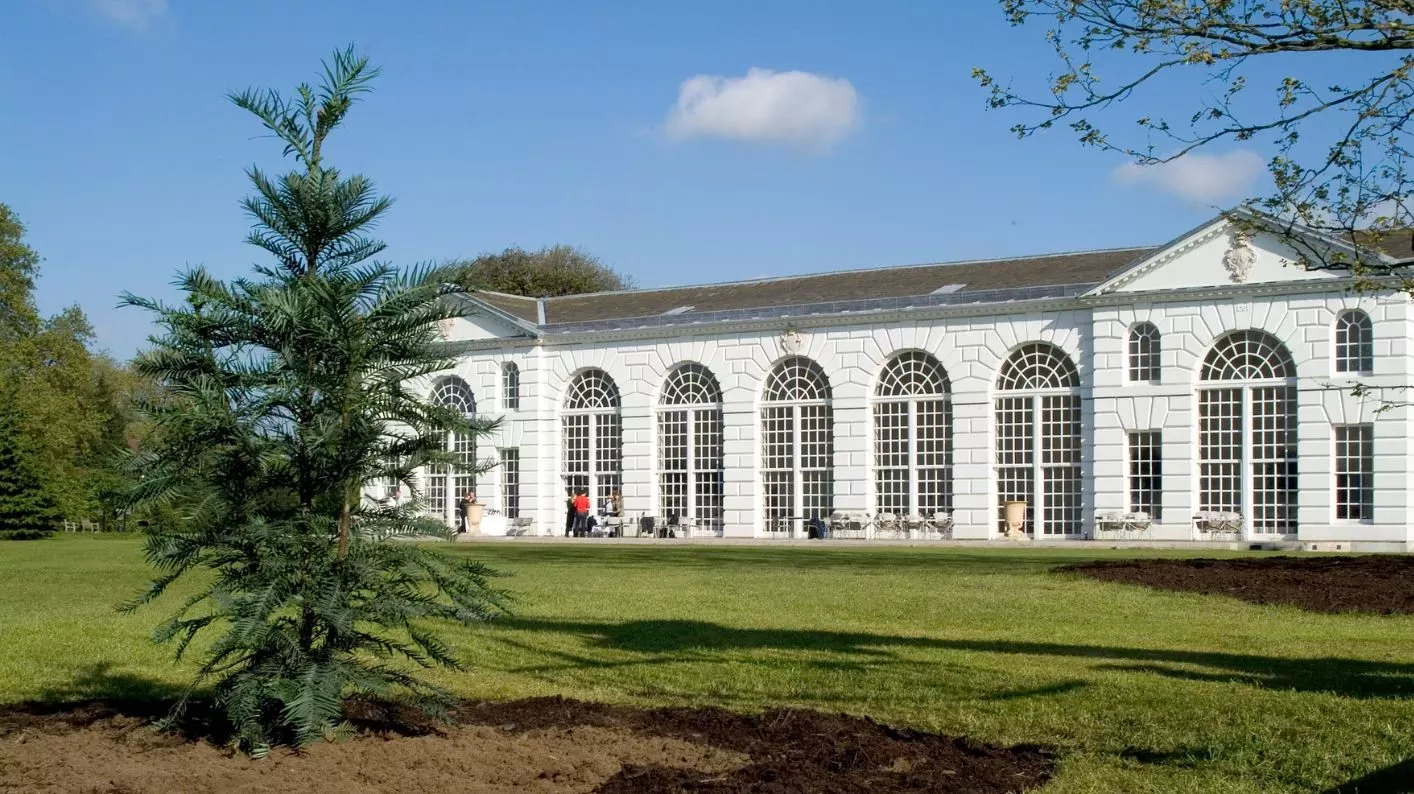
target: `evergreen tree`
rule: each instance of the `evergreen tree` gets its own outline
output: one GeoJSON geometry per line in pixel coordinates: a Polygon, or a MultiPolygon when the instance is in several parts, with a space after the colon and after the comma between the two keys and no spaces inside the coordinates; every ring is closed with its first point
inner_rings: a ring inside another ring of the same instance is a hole
{"type": "Polygon", "coordinates": [[[377,73],[349,49],[326,64],[320,86],[301,85],[292,97],[250,90],[231,97],[279,139],[300,168],[276,178],[250,168],[255,194],[243,203],[255,223],[248,241],[273,255],[276,264],[256,268],[253,277],[225,283],[197,267],[181,276],[185,301],[176,307],[127,295],[128,303],[153,311],[162,333],[134,363],[138,374],[167,386],[161,400],[143,406],[152,421],[154,443],[136,452],[132,466],[146,475],[132,494],[134,505],[178,505],[187,515],[177,528],[150,534],[146,550],[158,577],[129,609],[159,596],[177,579],[194,572],[201,588],[155,631],[155,640],[176,642],[179,657],[204,630],[217,634],[204,656],[194,688],[211,683],[243,746],[259,755],[275,741],[303,744],[342,730],[342,700],[350,694],[400,695],[435,713],[446,695],[413,674],[416,665],[458,667],[458,660],[434,631],[438,620],[471,623],[497,615],[505,599],[489,584],[491,570],[400,539],[447,531],[424,517],[415,472],[425,466],[459,467],[444,443],[448,433],[483,434],[492,426],[420,399],[432,375],[451,368],[460,350],[439,340],[438,323],[466,312],[446,296],[443,273],[434,267],[400,270],[372,261],[384,246],[365,234],[390,205],[362,175],[345,176],[323,162],[324,144],[377,73]],[[412,504],[388,507],[361,497],[366,484],[389,477],[419,496],[412,504]]]}
{"type": "Polygon", "coordinates": [[[61,519],[33,465],[33,461],[23,448],[19,425],[16,421],[12,400],[0,395],[0,540],[7,539],[19,540],[45,538],[56,529],[61,519]]]}

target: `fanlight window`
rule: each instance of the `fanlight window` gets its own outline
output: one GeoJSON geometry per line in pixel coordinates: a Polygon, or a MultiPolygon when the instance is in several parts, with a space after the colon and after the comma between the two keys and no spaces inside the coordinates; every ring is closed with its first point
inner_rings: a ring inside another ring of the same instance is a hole
{"type": "Polygon", "coordinates": [[[1129,337],[1129,359],[1128,364],[1129,380],[1135,382],[1152,382],[1160,380],[1160,357],[1161,347],[1159,331],[1153,323],[1142,322],[1137,324],[1131,329],[1129,337]]]}
{"type": "Polygon", "coordinates": [[[1011,501],[1026,502],[1027,530],[1038,536],[1074,536],[1082,534],[1081,419],[1078,371],[1069,356],[1051,343],[1029,342],[1014,350],[999,372],[995,408],[996,435],[995,461],[998,490],[998,522],[1005,528],[1005,504],[1011,501]]]}
{"type": "Polygon", "coordinates": [[[659,509],[663,517],[677,520],[688,527],[719,532],[721,528],[723,485],[723,438],[722,391],[716,379],[706,367],[696,363],[686,363],[675,368],[669,375],[663,387],[658,414],[658,463],[659,509]]]}
{"type": "Polygon", "coordinates": [[[1205,358],[1198,395],[1199,509],[1205,512],[1230,512],[1242,515],[1249,532],[1256,535],[1287,535],[1296,532],[1297,484],[1297,394],[1294,362],[1283,344],[1271,334],[1253,329],[1229,334],[1219,340],[1205,358]]]}
{"type": "Polygon", "coordinates": [[[590,369],[579,374],[570,385],[566,399],[565,410],[617,409],[620,405],[620,395],[617,385],[606,372],[596,369],[590,369]]]}
{"type": "Polygon", "coordinates": [[[770,402],[796,402],[826,400],[830,399],[830,388],[828,380],[823,371],[813,360],[798,355],[781,361],[770,374],[766,382],[764,400],[770,402]]]}
{"type": "Polygon", "coordinates": [[[1344,311],[1337,317],[1335,339],[1335,357],[1336,371],[1343,373],[1368,373],[1373,371],[1373,326],[1369,317],[1365,312],[1357,310],[1344,311]]]}
{"type": "Polygon", "coordinates": [[[706,367],[696,363],[688,363],[675,368],[669,376],[663,390],[660,402],[664,405],[701,405],[718,404],[722,402],[722,391],[716,379],[706,367]]]}
{"type": "Polygon", "coordinates": [[[591,503],[603,508],[610,504],[610,497],[621,488],[622,434],[619,390],[612,378],[603,370],[591,369],[580,373],[571,383],[567,392],[562,419],[562,440],[563,478],[566,488],[576,492],[583,490],[589,494],[591,503]]]}
{"type": "MultiPolygon", "coordinates": [[[[455,514],[455,505],[466,493],[474,491],[476,484],[476,474],[464,470],[450,471],[444,466],[432,466],[428,470],[424,487],[427,514],[450,522],[455,514]]],[[[449,377],[439,380],[435,385],[430,398],[433,404],[453,409],[464,416],[471,417],[476,414],[476,400],[470,387],[461,378],[449,377]]],[[[474,466],[476,462],[476,440],[474,434],[455,432],[448,435],[447,444],[462,467],[474,466]]]]}
{"type": "Polygon", "coordinates": [[[1003,366],[997,384],[998,390],[1011,391],[1078,388],[1079,384],[1078,371],[1069,356],[1051,343],[1038,342],[1026,344],[1014,350],[1003,366]]]}
{"type": "Polygon", "coordinates": [[[1295,368],[1293,360],[1280,341],[1270,334],[1260,331],[1248,330],[1232,333],[1222,338],[1206,356],[1202,369],[1201,378],[1206,381],[1287,379],[1295,377],[1295,368]]]}
{"type": "Polygon", "coordinates": [[[762,444],[762,494],[767,531],[791,530],[793,523],[827,517],[833,509],[833,421],[829,380],[819,365],[808,358],[795,356],[781,360],[767,377],[761,410],[762,444]]]}
{"type": "Polygon", "coordinates": [[[432,396],[432,402],[437,405],[455,409],[465,415],[475,415],[475,397],[469,386],[460,378],[451,377],[442,379],[434,389],[432,396]]]}
{"type": "Polygon", "coordinates": [[[901,516],[928,516],[952,511],[952,456],[950,384],[945,370],[935,357],[919,350],[898,354],[887,363],[880,377],[873,407],[876,511],[901,516]]]}

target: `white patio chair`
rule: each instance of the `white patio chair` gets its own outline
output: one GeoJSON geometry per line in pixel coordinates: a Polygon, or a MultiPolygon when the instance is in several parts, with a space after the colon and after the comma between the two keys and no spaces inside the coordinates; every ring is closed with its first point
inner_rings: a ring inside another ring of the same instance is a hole
{"type": "Polygon", "coordinates": [[[887,512],[882,512],[874,518],[874,536],[878,538],[881,534],[887,537],[898,537],[904,528],[902,522],[895,514],[887,512]]]}
{"type": "Polygon", "coordinates": [[[925,531],[943,540],[951,539],[952,535],[953,521],[950,513],[939,511],[925,518],[925,531]]]}

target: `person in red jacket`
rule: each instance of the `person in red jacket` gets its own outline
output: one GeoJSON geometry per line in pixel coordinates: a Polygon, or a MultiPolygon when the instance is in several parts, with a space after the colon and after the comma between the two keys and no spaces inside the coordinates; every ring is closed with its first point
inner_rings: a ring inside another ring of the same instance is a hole
{"type": "Polygon", "coordinates": [[[590,501],[586,490],[581,489],[574,498],[575,517],[574,534],[577,538],[587,536],[590,501]]]}

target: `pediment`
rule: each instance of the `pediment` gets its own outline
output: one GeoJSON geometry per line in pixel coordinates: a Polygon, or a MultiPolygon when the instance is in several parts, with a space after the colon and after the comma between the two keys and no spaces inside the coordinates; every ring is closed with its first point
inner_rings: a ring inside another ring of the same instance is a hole
{"type": "Polygon", "coordinates": [[[524,323],[509,315],[474,299],[468,299],[470,310],[465,316],[443,321],[440,325],[439,332],[444,340],[456,342],[508,338],[522,338],[535,335],[533,330],[524,323]]]}
{"type": "Polygon", "coordinates": [[[1171,290],[1211,287],[1337,279],[1343,274],[1328,271],[1310,270],[1299,264],[1300,254],[1276,234],[1258,230],[1250,233],[1223,219],[1217,219],[1190,233],[1115,276],[1094,291],[1098,294],[1171,290]]]}

